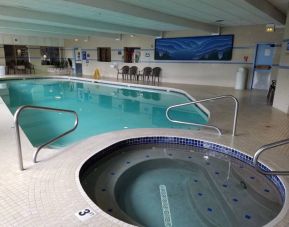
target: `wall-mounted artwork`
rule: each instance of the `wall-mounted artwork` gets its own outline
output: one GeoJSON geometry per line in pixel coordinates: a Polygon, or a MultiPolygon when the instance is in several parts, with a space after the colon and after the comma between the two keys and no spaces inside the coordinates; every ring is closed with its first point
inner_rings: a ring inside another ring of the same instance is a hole
{"type": "Polygon", "coordinates": [[[219,35],[215,36],[204,36],[192,37],[170,38],[161,38],[155,40],[155,60],[231,60],[232,56],[233,43],[234,39],[234,35],[219,35]]]}

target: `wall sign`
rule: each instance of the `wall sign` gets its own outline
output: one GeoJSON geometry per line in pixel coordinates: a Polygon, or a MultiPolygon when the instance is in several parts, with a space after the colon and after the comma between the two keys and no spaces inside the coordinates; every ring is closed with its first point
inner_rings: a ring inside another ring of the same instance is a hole
{"type": "Polygon", "coordinates": [[[95,215],[96,213],[90,208],[86,208],[84,209],[83,209],[75,213],[76,217],[80,220],[84,222],[85,221],[89,219],[95,215]]]}
{"type": "Polygon", "coordinates": [[[270,56],[271,54],[271,49],[265,49],[264,52],[264,56],[270,56]]]}

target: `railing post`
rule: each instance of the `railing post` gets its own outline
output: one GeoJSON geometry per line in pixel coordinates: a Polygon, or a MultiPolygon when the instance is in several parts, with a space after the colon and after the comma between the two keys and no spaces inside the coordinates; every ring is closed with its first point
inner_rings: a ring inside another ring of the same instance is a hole
{"type": "Polygon", "coordinates": [[[18,116],[22,109],[22,107],[18,108],[14,115],[15,130],[16,140],[17,146],[19,167],[22,172],[24,169],[23,164],[23,160],[21,144],[19,128],[19,125],[18,116]]]}
{"type": "Polygon", "coordinates": [[[284,140],[283,140],[268,144],[264,145],[258,149],[253,158],[253,164],[256,169],[261,173],[265,175],[289,175],[289,171],[265,171],[261,169],[258,165],[258,159],[261,154],[265,151],[279,146],[283,146],[284,145],[289,144],[289,138],[284,140]]]}
{"type": "Polygon", "coordinates": [[[237,121],[239,105],[238,99],[231,95],[222,95],[224,96],[219,96],[205,99],[201,100],[194,101],[186,103],[179,104],[173,105],[167,108],[166,111],[166,116],[169,121],[176,123],[192,125],[205,127],[210,128],[212,128],[218,131],[219,135],[222,135],[220,129],[215,126],[211,125],[200,124],[196,123],[185,122],[174,120],[170,118],[168,113],[171,109],[182,106],[185,106],[198,103],[214,100],[227,98],[231,98],[234,100],[235,104],[235,110],[233,122],[232,136],[235,136],[236,132],[237,125],[237,121]]]}
{"type": "Polygon", "coordinates": [[[231,96],[232,98],[235,102],[235,109],[234,114],[233,127],[232,136],[235,136],[236,135],[237,121],[238,115],[239,105],[239,101],[233,96],[231,96]]]}
{"type": "Polygon", "coordinates": [[[43,110],[58,112],[63,112],[72,114],[75,116],[75,120],[73,128],[70,129],[61,134],[38,147],[37,151],[34,153],[33,158],[34,163],[38,162],[37,161],[37,155],[40,150],[44,147],[51,143],[52,143],[70,133],[76,129],[78,125],[78,116],[76,112],[71,110],[62,109],[46,107],[25,105],[27,106],[22,106],[17,109],[14,115],[15,129],[17,148],[18,152],[18,156],[19,166],[21,171],[24,170],[23,163],[22,149],[21,144],[19,128],[19,116],[22,111],[26,109],[43,110]]]}

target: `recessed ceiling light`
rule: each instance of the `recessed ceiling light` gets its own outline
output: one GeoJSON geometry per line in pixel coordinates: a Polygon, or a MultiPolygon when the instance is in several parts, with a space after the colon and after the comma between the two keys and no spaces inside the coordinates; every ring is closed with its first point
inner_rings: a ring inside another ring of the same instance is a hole
{"type": "Polygon", "coordinates": [[[274,32],[275,30],[275,24],[267,24],[266,27],[266,32],[274,32]]]}
{"type": "Polygon", "coordinates": [[[84,39],[84,42],[88,42],[88,39],[84,39]]]}
{"type": "Polygon", "coordinates": [[[119,41],[121,39],[119,38],[115,38],[116,41],[119,41]]]}
{"type": "Polygon", "coordinates": [[[77,42],[80,40],[76,38],[75,37],[74,41],[77,42]]]}
{"type": "Polygon", "coordinates": [[[130,37],[134,37],[136,35],[131,34],[130,37]]]}

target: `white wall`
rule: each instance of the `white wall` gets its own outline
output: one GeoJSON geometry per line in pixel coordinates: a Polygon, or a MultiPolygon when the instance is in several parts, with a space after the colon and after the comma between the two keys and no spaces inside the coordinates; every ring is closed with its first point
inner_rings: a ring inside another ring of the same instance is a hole
{"type": "Polygon", "coordinates": [[[279,66],[277,77],[277,82],[274,100],[273,106],[278,109],[288,114],[289,114],[289,52],[287,49],[287,45],[289,41],[289,11],[288,9],[287,16],[287,17],[284,35],[281,52],[279,66]]]}
{"type": "MultiPolygon", "coordinates": [[[[239,67],[245,67],[249,69],[249,76],[251,74],[255,53],[256,43],[272,43],[281,44],[283,35],[283,29],[279,29],[274,33],[265,33],[265,25],[259,26],[230,27],[223,29],[222,34],[235,34],[233,57],[231,61],[221,62],[189,61],[154,61],[154,37],[142,36],[137,36],[132,38],[124,35],[122,41],[117,41],[113,39],[105,38],[91,38],[87,43],[81,40],[77,42],[73,40],[65,40],[64,45],[66,49],[65,56],[73,59],[73,48],[77,47],[81,48],[89,53],[91,57],[89,63],[83,62],[83,73],[88,76],[91,76],[96,68],[99,68],[103,76],[108,77],[116,77],[116,71],[110,67],[111,63],[101,62],[97,62],[96,51],[97,47],[112,47],[112,61],[118,63],[120,68],[123,64],[122,55],[118,55],[118,50],[123,51],[123,47],[142,47],[141,54],[140,63],[124,63],[127,65],[136,65],[141,69],[147,66],[158,66],[162,68],[162,73],[161,80],[165,82],[182,83],[233,87],[235,83],[235,76],[236,72],[239,67]],[[243,56],[248,56],[248,60],[246,63],[243,56]],[[147,53],[150,57],[145,57],[147,53]]],[[[208,33],[203,33],[186,30],[188,31],[168,32],[165,33],[165,37],[180,37],[189,36],[208,35],[208,33]]],[[[280,46],[276,46],[276,57],[274,61],[275,65],[279,60],[280,46]]],[[[273,74],[276,74],[275,69],[273,69],[273,74]]]]}

